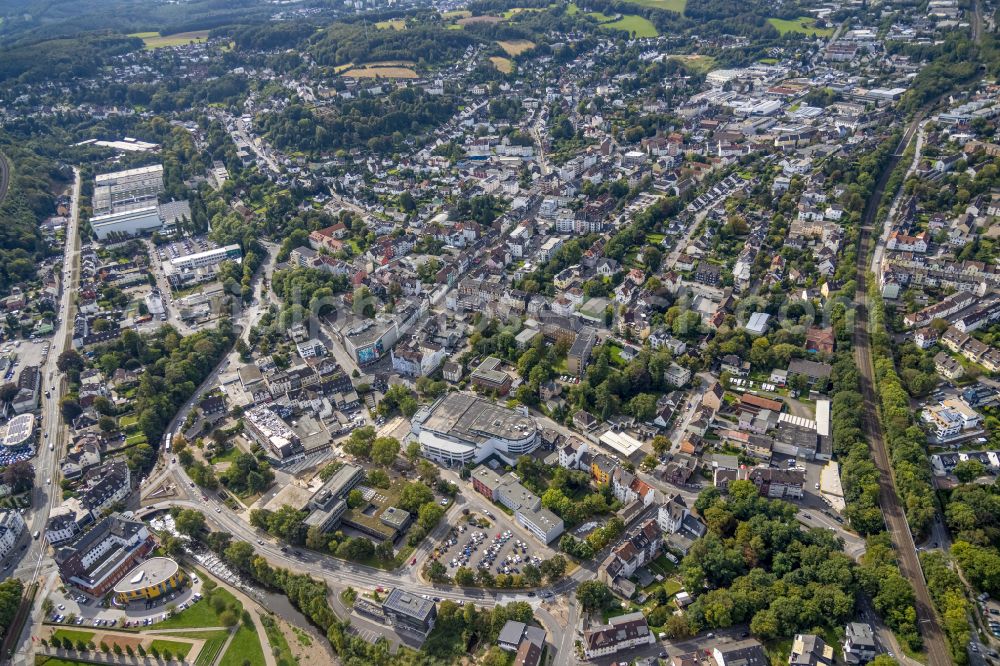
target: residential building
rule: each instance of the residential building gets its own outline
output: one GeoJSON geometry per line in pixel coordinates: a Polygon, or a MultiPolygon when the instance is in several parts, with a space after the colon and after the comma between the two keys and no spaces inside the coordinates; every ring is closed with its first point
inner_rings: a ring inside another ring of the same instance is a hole
{"type": "Polygon", "coordinates": [[[567,355],[567,368],[570,373],[577,376],[582,376],[585,371],[593,349],[597,340],[597,331],[593,328],[588,326],[582,328],[577,334],[567,355]]]}
{"type": "Polygon", "coordinates": [[[18,511],[12,509],[0,511],[0,559],[4,558],[13,551],[18,541],[26,528],[23,518],[18,511]]]}
{"type": "Polygon", "coordinates": [[[864,664],[874,659],[878,652],[872,627],[866,623],[851,622],[845,626],[845,639],[843,647],[845,662],[851,665],[864,664]]]}
{"type": "Polygon", "coordinates": [[[113,588],[123,576],[152,551],[155,543],[147,527],[141,521],[125,518],[117,513],[105,518],[68,545],[57,549],[55,559],[63,584],[71,585],[95,597],[100,597],[113,588]]]}
{"type": "Polygon", "coordinates": [[[834,651],[832,646],[827,645],[823,639],[814,634],[796,634],[793,640],[789,661],[790,666],[831,666],[834,662],[834,651]]]}
{"type": "Polygon", "coordinates": [[[718,666],[770,666],[771,662],[762,645],[754,639],[746,639],[739,641],[717,645],[712,651],[712,655],[718,666]]]}
{"type": "Polygon", "coordinates": [[[620,651],[655,643],[655,638],[649,628],[644,615],[640,611],[610,618],[608,624],[595,626],[584,631],[584,653],[587,659],[593,659],[614,654],[620,651]]]}

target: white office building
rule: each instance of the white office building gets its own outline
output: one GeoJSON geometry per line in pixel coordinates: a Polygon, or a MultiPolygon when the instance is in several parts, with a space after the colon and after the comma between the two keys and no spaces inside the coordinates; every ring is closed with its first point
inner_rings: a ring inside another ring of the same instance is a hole
{"type": "Polygon", "coordinates": [[[96,237],[100,240],[105,240],[111,235],[133,236],[148,232],[154,231],[162,226],[158,207],[155,205],[96,216],[90,219],[90,225],[96,237]]]}

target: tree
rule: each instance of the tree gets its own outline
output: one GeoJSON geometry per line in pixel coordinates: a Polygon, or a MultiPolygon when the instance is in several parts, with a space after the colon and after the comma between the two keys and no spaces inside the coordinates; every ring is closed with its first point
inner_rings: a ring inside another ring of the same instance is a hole
{"type": "Polygon", "coordinates": [[[239,621],[237,614],[231,610],[226,610],[219,615],[219,620],[223,626],[231,628],[237,625],[239,621]]]}
{"type": "Polygon", "coordinates": [[[532,587],[537,586],[541,583],[542,575],[540,568],[530,563],[523,566],[523,574],[525,582],[532,587]]]}
{"type": "Polygon", "coordinates": [[[419,442],[415,441],[411,441],[407,446],[405,454],[406,458],[413,464],[419,457],[421,452],[421,448],[419,442]]]}
{"type": "Polygon", "coordinates": [[[457,569],[454,576],[455,583],[461,586],[471,586],[475,584],[475,577],[476,579],[475,571],[467,567],[462,566],[457,569]]]}
{"type": "Polygon", "coordinates": [[[444,515],[445,509],[435,502],[431,501],[420,506],[418,513],[418,524],[429,532],[433,527],[437,525],[440,520],[444,515]]]}
{"type": "Polygon", "coordinates": [[[436,560],[431,560],[426,566],[426,574],[432,581],[441,582],[446,581],[448,577],[446,567],[440,562],[436,560]]]}
{"type": "Polygon", "coordinates": [[[580,583],[576,590],[576,597],[586,611],[599,611],[608,607],[613,600],[613,596],[610,590],[603,582],[596,580],[587,580],[580,583]]]}
{"type": "Polygon", "coordinates": [[[63,418],[67,423],[71,422],[84,412],[78,401],[69,396],[66,396],[60,400],[60,411],[63,418]]]}
{"type": "Polygon", "coordinates": [[[416,514],[419,510],[421,506],[429,502],[433,502],[434,497],[432,492],[425,484],[418,482],[409,482],[401,491],[398,506],[412,514],[416,514]]]}
{"type": "Polygon", "coordinates": [[[184,509],[179,512],[175,518],[175,524],[178,531],[190,537],[195,538],[203,532],[206,527],[206,523],[204,515],[199,511],[195,509],[184,509]]]}
{"type": "Polygon", "coordinates": [[[970,458],[970,459],[960,461],[955,465],[954,472],[957,479],[963,483],[969,483],[982,476],[985,472],[985,468],[979,460],[970,458]]]}
{"type": "Polygon", "coordinates": [[[241,571],[250,571],[252,568],[252,561],[255,555],[254,549],[249,543],[241,541],[234,541],[228,546],[224,552],[224,557],[227,563],[241,571]]]}
{"type": "Polygon", "coordinates": [[[546,581],[551,584],[560,579],[565,573],[567,566],[567,560],[561,555],[556,555],[542,562],[539,566],[541,572],[545,577],[546,581]]]}
{"type": "Polygon", "coordinates": [[[371,449],[371,460],[376,464],[387,467],[391,465],[395,460],[400,450],[400,444],[395,438],[389,437],[381,437],[374,440],[371,449]]]}
{"type": "Polygon", "coordinates": [[[9,464],[3,471],[3,482],[9,486],[14,494],[18,494],[31,489],[34,483],[35,472],[31,463],[26,460],[22,460],[9,464]]]}
{"type": "Polygon", "coordinates": [[[347,499],[347,503],[350,508],[356,508],[362,506],[365,501],[361,490],[355,488],[350,491],[347,499]]]}

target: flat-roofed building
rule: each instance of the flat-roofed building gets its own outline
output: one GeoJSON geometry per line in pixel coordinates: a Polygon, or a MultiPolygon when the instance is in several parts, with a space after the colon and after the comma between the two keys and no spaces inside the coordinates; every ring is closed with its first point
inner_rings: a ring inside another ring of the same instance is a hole
{"type": "Polygon", "coordinates": [[[250,435],[276,458],[280,460],[285,460],[302,453],[303,448],[299,437],[281,418],[265,405],[258,405],[244,412],[244,422],[250,435]]]}
{"type": "Polygon", "coordinates": [[[489,392],[495,392],[499,395],[506,395],[510,389],[512,382],[511,376],[507,373],[500,369],[502,363],[500,359],[492,356],[485,359],[471,374],[470,378],[473,384],[482,390],[489,392]]]}
{"type": "Polygon", "coordinates": [[[426,637],[433,628],[436,621],[437,613],[435,602],[405,591],[399,588],[393,588],[386,599],[382,604],[382,612],[394,627],[426,637]]]}
{"type": "Polygon", "coordinates": [[[159,229],[162,225],[158,207],[154,205],[100,215],[95,216],[90,219],[90,226],[95,236],[100,240],[105,240],[111,237],[129,237],[159,229]]]}
{"type": "Polygon", "coordinates": [[[529,454],[537,448],[540,442],[539,429],[532,418],[468,393],[454,392],[442,397],[432,405],[419,410],[412,420],[412,432],[417,436],[424,456],[440,462],[465,464],[480,462],[495,454],[509,464],[514,464],[519,456],[529,454]]]}
{"type": "Polygon", "coordinates": [[[585,325],[577,334],[567,354],[567,368],[570,373],[577,376],[582,376],[586,370],[592,351],[596,343],[597,335],[596,329],[585,325]]]}
{"type": "Polygon", "coordinates": [[[120,604],[126,604],[133,601],[155,599],[180,589],[187,582],[188,578],[173,559],[164,557],[154,557],[141,563],[124,576],[118,584],[114,586],[115,601],[120,604]]]}
{"type": "Polygon", "coordinates": [[[315,492],[308,502],[307,507],[311,512],[304,522],[309,527],[316,527],[322,532],[330,532],[338,526],[347,509],[346,499],[351,490],[364,480],[364,469],[357,465],[347,463],[342,466],[315,492]]]}
{"type": "Polygon", "coordinates": [[[164,190],[162,165],[152,165],[127,170],[96,175],[94,191],[92,199],[92,206],[95,216],[128,209],[151,201],[155,204],[157,198],[164,190]]]}

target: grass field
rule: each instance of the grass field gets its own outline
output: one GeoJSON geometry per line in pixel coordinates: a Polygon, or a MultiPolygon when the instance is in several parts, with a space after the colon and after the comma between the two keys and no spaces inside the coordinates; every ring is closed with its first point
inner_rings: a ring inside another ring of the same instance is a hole
{"type": "Polygon", "coordinates": [[[192,644],[187,642],[170,640],[154,639],[150,645],[150,649],[155,648],[162,654],[165,650],[169,650],[174,656],[182,656],[186,657],[192,648],[192,644]]]}
{"type": "Polygon", "coordinates": [[[543,8],[534,8],[520,7],[516,7],[505,11],[502,13],[502,17],[506,19],[510,19],[519,14],[527,12],[540,12],[546,10],[543,8]]]}
{"type": "Polygon", "coordinates": [[[265,661],[260,639],[255,630],[241,624],[238,630],[220,662],[220,666],[243,666],[248,663],[252,666],[265,666],[265,661]]]}
{"type": "Polygon", "coordinates": [[[624,0],[627,2],[649,8],[667,10],[683,14],[685,10],[687,0],[624,0]]]}
{"type": "Polygon", "coordinates": [[[636,15],[625,15],[618,20],[608,23],[604,23],[599,26],[604,29],[624,31],[630,34],[634,33],[637,38],[648,38],[657,37],[659,34],[655,26],[646,18],[636,15]]]}
{"type": "Polygon", "coordinates": [[[53,639],[63,640],[69,638],[74,643],[81,641],[86,643],[92,640],[95,636],[95,632],[78,630],[64,629],[58,629],[53,634],[53,639]]]}
{"type": "Polygon", "coordinates": [[[443,19],[457,19],[471,17],[472,15],[471,11],[467,10],[454,10],[445,12],[441,15],[443,19]]]}
{"type": "Polygon", "coordinates": [[[694,55],[677,55],[670,58],[683,62],[686,68],[696,73],[706,73],[712,70],[716,66],[716,61],[712,56],[694,55]]]}
{"type": "MultiPolygon", "coordinates": [[[[156,629],[179,629],[188,628],[199,629],[207,627],[217,627],[222,626],[219,616],[206,597],[190,606],[186,609],[161,622],[156,624],[156,629]]],[[[235,597],[225,589],[217,588],[210,593],[211,598],[218,596],[223,597],[228,605],[236,602],[235,597]]]]}
{"type": "Polygon", "coordinates": [[[826,37],[833,35],[834,29],[829,27],[825,28],[819,28],[815,26],[816,19],[809,17],[799,17],[798,19],[792,20],[788,20],[773,18],[769,18],[768,22],[779,31],[782,35],[792,32],[813,36],[826,37]]]}
{"type": "Polygon", "coordinates": [[[588,12],[587,16],[599,23],[606,23],[618,20],[618,15],[607,15],[600,12],[588,12]]]}
{"type": "Polygon", "coordinates": [[[170,634],[171,637],[182,638],[203,639],[205,642],[201,650],[194,660],[194,666],[210,666],[214,663],[226,641],[230,632],[226,630],[216,630],[212,631],[201,631],[179,632],[170,634]]]}
{"type": "Polygon", "coordinates": [[[406,26],[405,21],[401,19],[393,19],[375,23],[376,28],[383,29],[406,30],[406,26]]]}
{"type": "Polygon", "coordinates": [[[139,37],[143,40],[146,49],[154,49],[168,47],[185,45],[191,42],[199,43],[207,41],[208,37],[208,30],[194,31],[163,36],[156,32],[149,32],[135,33],[129,36],[139,37]]]}
{"type": "Polygon", "coordinates": [[[497,42],[500,47],[510,56],[516,56],[524,52],[529,50],[535,46],[533,41],[522,39],[518,39],[516,40],[506,40],[497,42]]]}
{"type": "Polygon", "coordinates": [[[417,78],[417,74],[413,69],[405,67],[391,66],[380,67],[364,66],[366,67],[353,68],[343,72],[342,76],[357,78],[374,78],[378,77],[390,79],[413,79],[417,78]]]}
{"type": "Polygon", "coordinates": [[[480,16],[468,16],[458,20],[458,25],[467,25],[477,23],[497,23],[502,20],[500,16],[486,15],[480,16]]]}
{"type": "Polygon", "coordinates": [[[501,72],[507,74],[512,73],[514,68],[513,63],[510,59],[497,56],[494,56],[489,58],[496,69],[501,72]]]}

